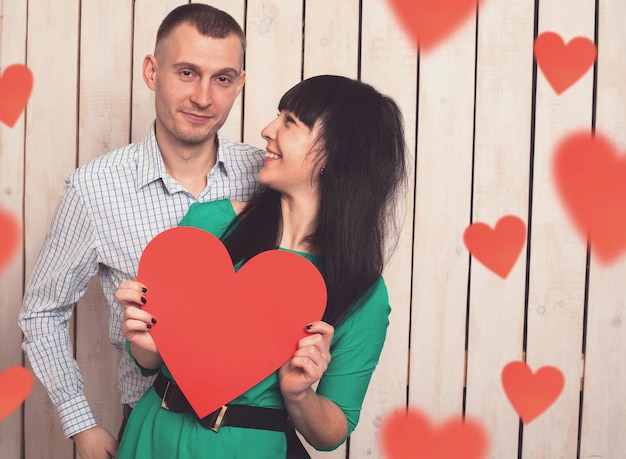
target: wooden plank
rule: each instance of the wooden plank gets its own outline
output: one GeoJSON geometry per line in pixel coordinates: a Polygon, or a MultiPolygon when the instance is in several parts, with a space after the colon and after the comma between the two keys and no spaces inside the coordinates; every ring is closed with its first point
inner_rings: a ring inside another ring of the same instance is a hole
{"type": "MultiPolygon", "coordinates": [[[[0,356],[0,372],[4,372],[7,368],[24,363],[21,347],[21,332],[17,324],[17,318],[21,303],[23,291],[23,272],[24,266],[23,245],[21,242],[9,264],[0,271],[0,338],[2,342],[0,356]]],[[[23,114],[12,128],[0,122],[0,209],[15,218],[21,227],[23,223],[24,137],[25,127],[25,115],[23,114]]],[[[5,1],[0,1],[0,73],[4,76],[4,70],[9,66],[15,64],[26,64],[26,50],[24,44],[26,40],[26,3],[5,1]]],[[[22,454],[22,426],[23,416],[21,407],[0,422],[0,441],[3,456],[19,458],[22,454]]]]}
{"type": "MultiPolygon", "coordinates": [[[[131,44],[133,0],[116,0],[112,2],[88,2],[82,5],[81,12],[80,78],[79,87],[79,135],[78,139],[79,163],[83,164],[106,152],[128,143],[130,130],[131,44]]],[[[116,436],[122,419],[121,405],[116,375],[120,354],[109,343],[109,309],[98,280],[94,279],[78,305],[76,312],[76,358],[83,375],[86,396],[98,424],[116,436]]]]}
{"type": "Polygon", "coordinates": [[[276,116],[278,103],[282,95],[291,87],[301,81],[302,57],[302,3],[285,0],[264,1],[260,0],[251,0],[247,1],[246,31],[248,50],[246,60],[247,77],[245,89],[244,122],[244,142],[264,148],[266,144],[261,137],[261,130],[276,116]]]}
{"type": "MultiPolygon", "coordinates": [[[[626,448],[626,438],[623,433],[626,425],[626,369],[623,363],[623,356],[626,343],[626,285],[624,281],[626,274],[626,259],[622,256],[618,262],[608,266],[600,265],[592,254],[590,271],[587,325],[585,371],[580,458],[605,457],[622,457],[626,448]]],[[[617,147],[622,157],[626,149],[626,114],[624,110],[626,103],[626,62],[622,56],[626,35],[623,24],[626,19],[626,7],[622,0],[600,0],[599,4],[596,127],[597,131],[608,136],[617,147]]]]}
{"type": "Polygon", "coordinates": [[[133,39],[132,47],[133,51],[132,102],[132,113],[131,142],[138,142],[143,140],[155,118],[154,94],[146,85],[142,76],[143,60],[147,54],[153,54],[155,45],[157,31],[160,24],[165,17],[171,10],[188,1],[176,0],[163,0],[156,2],[149,0],[135,0],[133,39]]]}
{"type": "MultiPolygon", "coordinates": [[[[542,72],[538,69],[537,80],[532,200],[532,216],[526,357],[527,363],[534,371],[543,366],[555,366],[563,373],[566,382],[563,392],[552,407],[523,429],[522,453],[524,458],[551,457],[576,457],[578,442],[578,426],[582,369],[581,357],[585,292],[586,249],[565,213],[553,182],[551,166],[555,145],[572,130],[591,128],[593,81],[593,70],[589,72],[571,88],[559,95],[550,86],[542,72]]],[[[576,1],[560,0],[549,2],[540,2],[538,14],[538,34],[549,31],[559,33],[567,42],[578,35],[593,39],[594,31],[595,6],[593,0],[576,1]],[[563,11],[567,11],[567,21],[563,21],[563,11]]]]}
{"type": "MultiPolygon", "coordinates": [[[[71,0],[62,0],[53,3],[43,0],[30,0],[28,8],[27,62],[34,75],[35,83],[26,115],[25,207],[25,237],[26,277],[28,280],[66,178],[76,167],[76,106],[79,14],[78,2],[71,0]]],[[[25,403],[25,457],[48,457],[53,450],[56,457],[70,457],[73,450],[73,443],[64,439],[56,408],[52,405],[46,392],[38,381],[32,394],[25,403]]]]}
{"type": "Polygon", "coordinates": [[[304,30],[304,77],[307,78],[311,76],[323,74],[333,74],[356,78],[358,73],[359,43],[359,0],[346,0],[339,2],[334,0],[307,1],[305,13],[304,30]]]}
{"type": "Polygon", "coordinates": [[[428,53],[420,57],[419,101],[417,147],[416,213],[414,231],[414,263],[409,394],[410,405],[423,410],[436,424],[452,417],[460,417],[463,412],[463,395],[465,371],[465,339],[469,258],[461,236],[467,226],[471,208],[472,164],[476,30],[475,15],[466,21],[452,36],[428,53]]]}
{"type": "MultiPolygon", "coordinates": [[[[527,222],[530,157],[530,135],[534,16],[534,2],[484,2],[479,9],[477,54],[476,111],[473,202],[473,221],[485,223],[493,227],[503,215],[513,214],[527,222]]],[[[523,252],[506,279],[502,279],[474,259],[471,263],[466,401],[466,414],[481,421],[488,430],[490,438],[490,457],[517,457],[519,419],[508,402],[500,383],[501,371],[508,362],[522,359],[525,291],[526,260],[523,252]]]]}
{"type": "MultiPolygon", "coordinates": [[[[388,288],[392,310],[386,340],[377,369],[374,373],[366,396],[359,423],[350,440],[350,458],[382,457],[379,436],[379,428],[386,415],[391,411],[406,404],[406,390],[408,375],[408,347],[410,304],[412,231],[414,191],[411,173],[404,201],[401,205],[405,211],[404,222],[396,251],[385,270],[384,275],[388,288]]],[[[397,27],[395,19],[387,5],[379,1],[365,0],[362,4],[362,34],[361,79],[394,99],[398,104],[403,114],[405,123],[405,134],[410,162],[409,167],[414,166],[417,84],[417,51],[401,28],[397,27]]]]}

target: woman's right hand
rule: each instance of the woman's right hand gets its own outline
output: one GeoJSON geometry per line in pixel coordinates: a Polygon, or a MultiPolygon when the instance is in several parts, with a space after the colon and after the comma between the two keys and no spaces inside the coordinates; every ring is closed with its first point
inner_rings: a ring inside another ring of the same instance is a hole
{"type": "Polygon", "coordinates": [[[117,300],[123,308],[122,325],[121,329],[123,336],[135,346],[148,352],[158,354],[156,345],[149,331],[152,326],[156,323],[156,319],[149,313],[140,308],[148,301],[144,295],[148,289],[142,284],[136,281],[123,281],[120,286],[115,295],[117,300]]]}

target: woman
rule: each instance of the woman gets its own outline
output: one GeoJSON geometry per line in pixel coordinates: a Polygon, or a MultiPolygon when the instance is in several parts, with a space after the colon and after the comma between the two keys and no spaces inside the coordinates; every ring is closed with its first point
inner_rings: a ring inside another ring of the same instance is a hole
{"type": "Polygon", "coordinates": [[[144,372],[160,372],[154,387],[135,406],[122,439],[118,457],[181,458],[251,458],[308,457],[290,428],[284,429],[286,419],[316,450],[333,450],[345,441],[357,424],[364,395],[383,346],[390,310],[385,286],[381,276],[385,257],[385,246],[398,189],[405,177],[405,148],[401,113],[394,102],[368,85],[344,77],[324,75],[307,79],[289,90],[280,100],[278,117],[261,131],[267,143],[267,156],[258,180],[266,187],[245,204],[225,200],[193,205],[180,224],[200,227],[222,238],[237,268],[258,253],[277,248],[293,251],[312,261],[324,276],[329,299],[322,321],[306,325],[309,335],[300,341],[292,358],[273,374],[231,402],[223,420],[216,414],[200,421],[184,402],[177,411],[161,407],[165,383],[168,392],[177,387],[160,357],[148,330],[156,319],[141,309],[148,287],[134,281],[123,282],[116,298],[125,307],[122,330],[128,341],[129,352],[144,372]],[[234,418],[252,419],[252,427],[234,418]],[[217,420],[219,431],[212,430],[217,420]]]}

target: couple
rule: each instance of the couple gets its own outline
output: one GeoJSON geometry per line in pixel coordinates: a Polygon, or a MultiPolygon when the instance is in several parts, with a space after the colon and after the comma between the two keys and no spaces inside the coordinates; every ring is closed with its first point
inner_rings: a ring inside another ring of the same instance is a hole
{"type": "Polygon", "coordinates": [[[67,321],[91,277],[98,273],[111,310],[111,340],[123,353],[118,380],[124,404],[135,405],[123,435],[118,457],[286,457],[291,432],[273,429],[260,407],[271,408],[272,418],[288,419],[312,446],[322,450],[339,446],[356,426],[364,395],[384,342],[389,308],[385,286],[380,276],[384,259],[384,244],[395,193],[405,174],[405,153],[401,116],[395,103],[365,84],[341,77],[321,76],[307,79],[287,92],[280,101],[278,117],[261,132],[268,145],[262,169],[260,151],[246,145],[229,143],[216,135],[244,84],[243,57],[246,42],[240,27],[229,15],[205,5],[191,4],[177,8],[168,15],[160,26],[154,55],[144,60],[144,77],[148,86],[155,91],[156,123],[145,141],[113,152],[79,169],[68,181],[25,296],[20,322],[25,335],[24,349],[59,410],[66,435],[74,438],[82,458],[116,456],[117,443],[110,433],[96,425],[83,393],[81,379],[68,343],[67,321]],[[127,280],[135,277],[140,253],[150,239],[178,222],[210,230],[222,238],[234,261],[239,265],[259,252],[278,247],[296,251],[317,265],[327,282],[328,302],[323,320],[310,325],[293,358],[272,375],[231,403],[243,407],[243,418],[259,423],[252,428],[240,427],[225,420],[218,433],[204,427],[192,412],[161,409],[160,387],[164,381],[174,387],[147,331],[153,317],[141,310],[143,285],[127,280]],[[263,186],[257,193],[254,175],[263,186]],[[122,350],[126,337],[130,352],[122,350]],[[310,387],[319,380],[317,393],[310,387]],[[153,387],[154,378],[145,375],[159,373],[153,387]]]}

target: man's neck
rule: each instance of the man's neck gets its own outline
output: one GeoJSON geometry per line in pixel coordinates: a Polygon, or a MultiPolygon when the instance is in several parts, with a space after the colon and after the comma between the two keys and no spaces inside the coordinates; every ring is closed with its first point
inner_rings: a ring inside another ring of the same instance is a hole
{"type": "Polygon", "coordinates": [[[216,164],[218,147],[217,137],[214,137],[214,141],[205,143],[201,145],[161,145],[157,135],[157,140],[164,164],[166,173],[173,178],[197,198],[205,188],[207,183],[207,176],[209,172],[216,164]]]}

